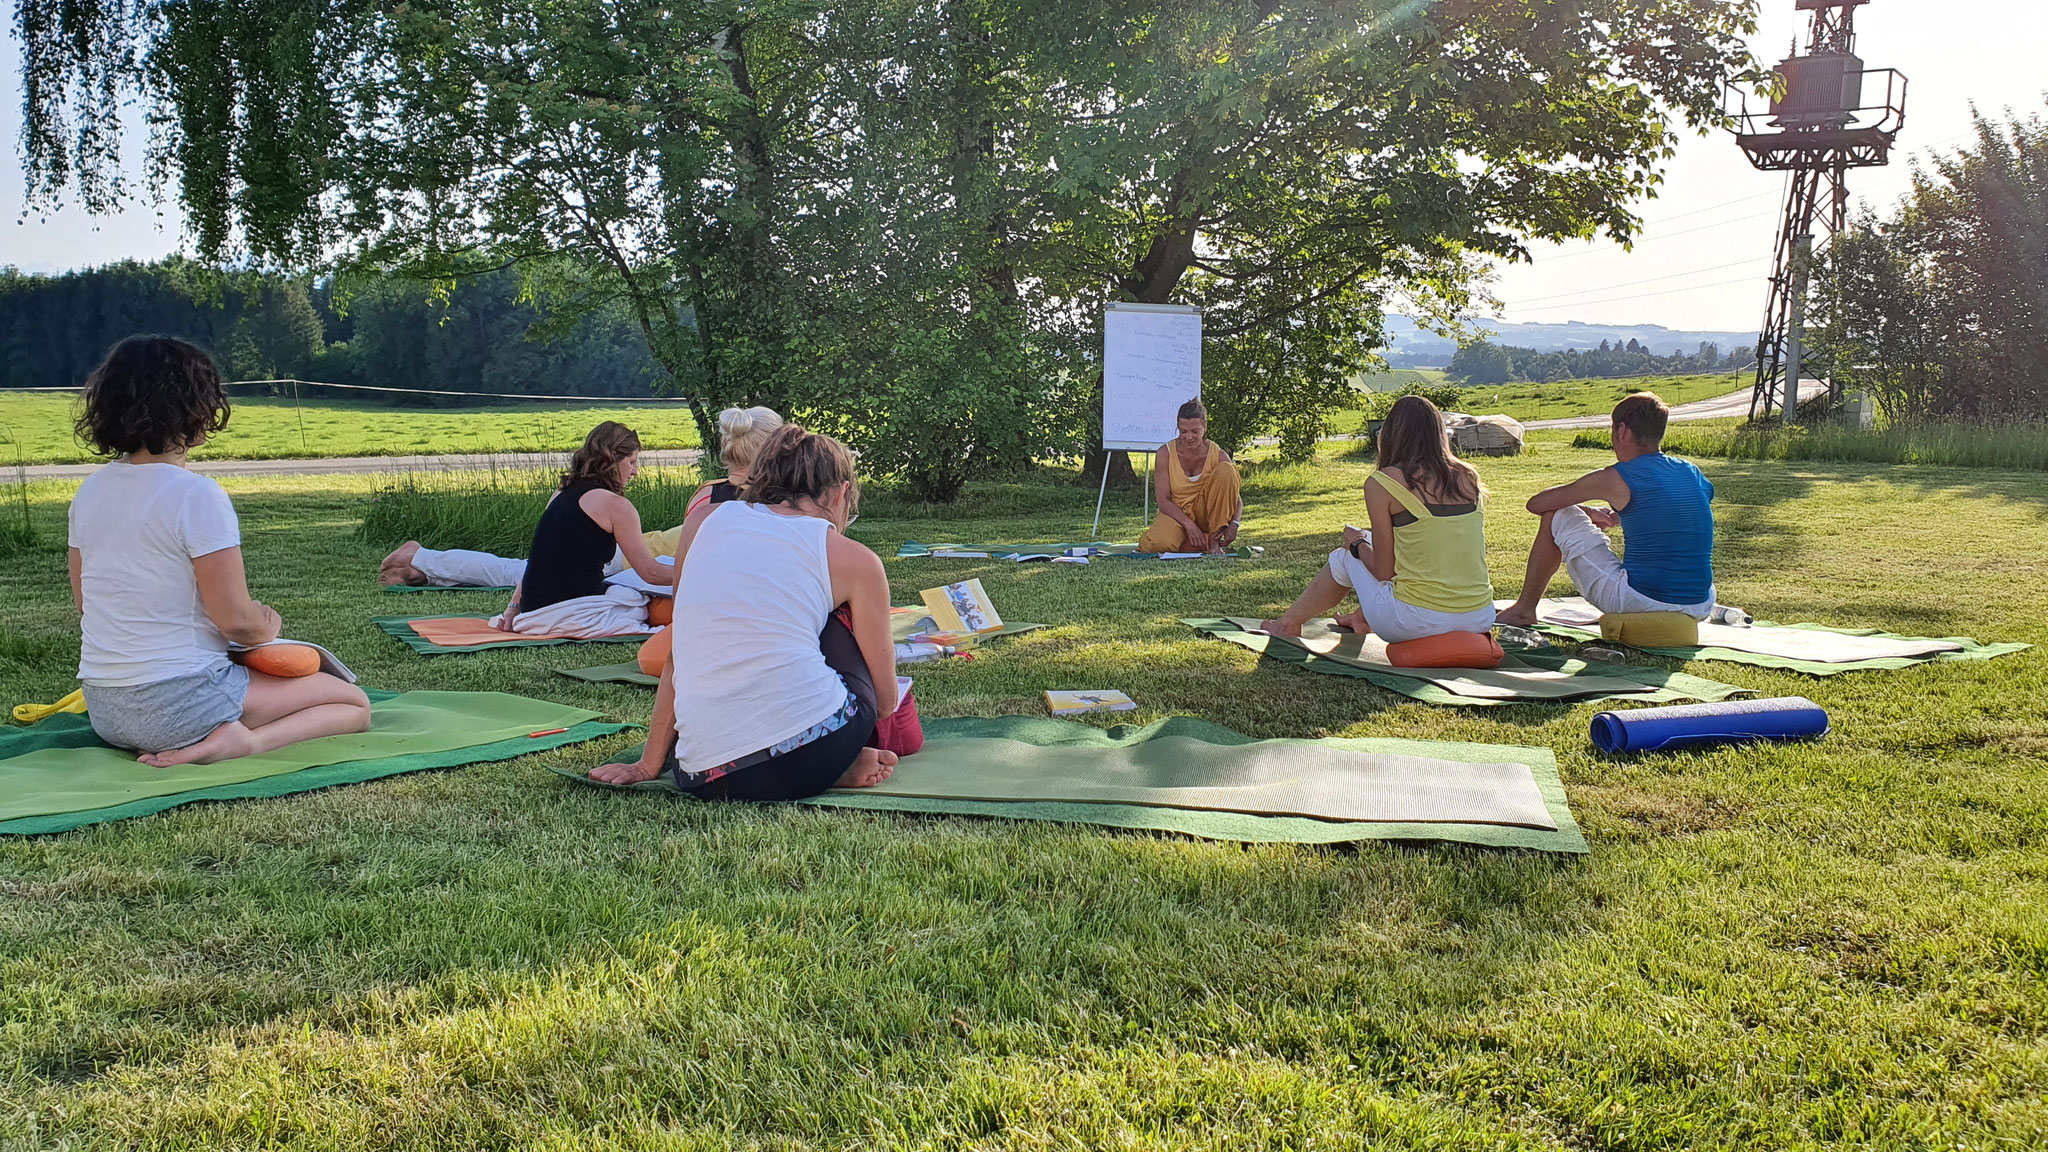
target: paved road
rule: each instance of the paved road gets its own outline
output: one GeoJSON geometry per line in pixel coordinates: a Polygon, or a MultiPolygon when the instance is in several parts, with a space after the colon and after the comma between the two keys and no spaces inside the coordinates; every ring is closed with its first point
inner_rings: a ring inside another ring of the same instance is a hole
{"type": "MultiPolygon", "coordinates": [[[[1745,388],[1740,391],[1715,398],[1682,404],[1672,409],[1670,417],[1674,422],[1748,416],[1753,389],[1745,388]]],[[[1533,421],[1524,423],[1526,430],[1608,428],[1610,421],[1605,413],[1586,416],[1533,421]]],[[[1824,393],[1827,387],[1824,381],[1805,379],[1801,381],[1800,400],[1804,403],[1824,393]]]]}
{"type": "MultiPolygon", "coordinates": [[[[488,470],[493,468],[519,470],[563,467],[569,454],[565,453],[512,453],[456,455],[368,456],[275,460],[226,460],[194,461],[190,466],[193,471],[218,478],[285,475],[316,475],[488,470]]],[[[25,469],[28,480],[81,479],[96,468],[96,464],[31,465],[25,469]]],[[[640,454],[643,466],[693,466],[702,454],[698,449],[644,451],[640,454]]]]}

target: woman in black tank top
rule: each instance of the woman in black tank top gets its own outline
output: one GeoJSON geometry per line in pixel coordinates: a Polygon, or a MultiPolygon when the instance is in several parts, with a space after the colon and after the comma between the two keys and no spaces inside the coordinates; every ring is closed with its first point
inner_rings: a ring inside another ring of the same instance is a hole
{"type": "Polygon", "coordinates": [[[511,631],[513,618],[571,600],[606,595],[606,571],[616,551],[623,554],[631,567],[645,580],[662,582],[672,578],[673,569],[657,563],[643,536],[637,511],[622,493],[638,470],[639,441],[636,432],[609,420],[596,427],[573,457],[559,489],[542,513],[535,530],[525,572],[498,626],[511,631]]]}
{"type": "Polygon", "coordinates": [[[604,594],[606,569],[616,546],[612,532],[593,521],[580,505],[583,494],[596,490],[617,491],[611,485],[585,478],[562,488],[543,511],[535,530],[519,599],[521,611],[533,611],[570,599],[604,594]]]}

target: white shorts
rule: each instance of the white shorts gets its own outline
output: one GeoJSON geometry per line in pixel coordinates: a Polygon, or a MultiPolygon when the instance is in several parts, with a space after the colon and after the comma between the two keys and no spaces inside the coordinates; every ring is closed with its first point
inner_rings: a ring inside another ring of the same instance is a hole
{"type": "Polygon", "coordinates": [[[1715,604],[1713,589],[1706,601],[1693,605],[1672,605],[1645,596],[1630,585],[1620,557],[1616,554],[1606,532],[1595,526],[1583,508],[1576,505],[1557,511],[1552,518],[1552,537],[1562,553],[1567,573],[1580,594],[1603,614],[1677,612],[1701,621],[1708,618],[1715,604]]]}
{"type": "Polygon", "coordinates": [[[1346,548],[1340,547],[1330,554],[1328,568],[1335,580],[1356,593],[1364,617],[1372,632],[1390,644],[1453,632],[1488,632],[1494,624],[1495,610],[1491,603],[1480,609],[1464,613],[1450,613],[1409,604],[1395,597],[1392,582],[1380,580],[1346,548]]]}

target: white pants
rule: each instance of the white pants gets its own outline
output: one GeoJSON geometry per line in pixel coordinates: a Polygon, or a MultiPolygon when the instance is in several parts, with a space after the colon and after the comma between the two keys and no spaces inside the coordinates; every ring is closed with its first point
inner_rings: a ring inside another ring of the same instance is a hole
{"type": "Polygon", "coordinates": [[[1552,537],[1562,553],[1567,573],[1580,594],[1603,614],[1677,612],[1701,621],[1707,619],[1715,606],[1715,589],[1704,602],[1693,605],[1673,605],[1652,599],[1632,588],[1622,563],[1606,533],[1594,525],[1584,509],[1576,505],[1557,511],[1552,518],[1552,537]]]}
{"type": "Polygon", "coordinates": [[[636,590],[609,585],[603,594],[570,599],[529,612],[522,612],[513,619],[511,631],[523,635],[578,638],[595,638],[647,632],[647,597],[636,590]]]}
{"type": "MultiPolygon", "coordinates": [[[[421,547],[413,558],[412,566],[428,577],[429,585],[446,587],[471,587],[516,586],[521,582],[527,562],[472,550],[435,550],[421,547]]],[[[606,576],[625,569],[623,553],[617,550],[606,568],[606,576]]]]}
{"type": "Polygon", "coordinates": [[[1466,613],[1451,613],[1410,604],[1395,597],[1392,582],[1380,580],[1346,548],[1340,547],[1330,554],[1328,568],[1335,580],[1356,593],[1365,620],[1374,633],[1390,644],[1453,632],[1488,632],[1494,624],[1495,610],[1493,604],[1466,613]]]}

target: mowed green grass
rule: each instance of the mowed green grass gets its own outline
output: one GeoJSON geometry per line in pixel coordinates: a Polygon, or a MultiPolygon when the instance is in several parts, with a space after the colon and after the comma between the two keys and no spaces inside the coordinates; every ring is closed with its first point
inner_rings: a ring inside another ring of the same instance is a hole
{"type": "MultiPolygon", "coordinates": [[[[2048,1142],[2048,704],[2044,654],[1820,680],[1716,663],[1692,671],[1827,706],[1836,731],[1822,743],[1607,760],[1590,755],[1585,728],[1597,706],[1438,710],[1348,680],[1277,666],[1177,625],[1179,615],[1275,612],[1305,583],[1359,505],[1362,466],[1331,462],[1250,477],[1246,538],[1269,549],[1257,562],[1022,567],[970,561],[890,560],[896,601],[946,580],[980,576],[1006,616],[1054,625],[963,661],[912,669],[926,716],[1039,711],[1042,688],[1125,688],[1141,703],[1135,722],[1182,712],[1258,735],[1388,735],[1552,746],[1593,853],[1575,860],[1451,847],[1251,847],[1078,827],[676,802],[587,791],[549,774],[541,757],[265,801],[200,806],[60,836],[0,841],[0,1146],[101,1148],[838,1148],[2021,1149],[2048,1142]]],[[[1766,617],[2048,643],[2038,564],[2048,545],[2048,476],[1985,471],[1704,461],[1717,485],[1724,597],[1766,617]]],[[[649,692],[567,681],[550,668],[624,658],[626,647],[559,648],[422,659],[372,630],[371,614],[494,609],[484,594],[398,598],[370,585],[378,550],[352,540],[368,480],[234,480],[256,591],[381,688],[505,689],[639,716],[649,692]]],[[[965,506],[934,515],[874,493],[854,533],[889,555],[904,537],[1073,538],[1086,533],[1093,490],[1038,482],[976,488],[965,506]]],[[[55,545],[0,565],[0,688],[10,703],[67,691],[76,637],[55,545]]],[[[1512,588],[1534,525],[1520,501],[1604,458],[1545,443],[1535,456],[1485,462],[1495,580],[1512,588]]],[[[47,539],[60,542],[64,489],[41,486],[35,510],[47,539]]],[[[1118,493],[1106,534],[1135,535],[1137,494],[1118,493]]],[[[584,767],[627,738],[553,755],[584,767]]]]}
{"type": "Polygon", "coordinates": [[[1636,391],[1654,391],[1670,406],[1724,396],[1742,389],[1753,381],[1750,373],[1711,373],[1707,374],[1577,380],[1546,383],[1520,383],[1462,389],[1461,409],[1474,414],[1504,413],[1520,421],[1559,418],[1609,412],[1617,401],[1636,391]]]}
{"type": "MultiPolygon", "coordinates": [[[[457,409],[410,409],[377,404],[322,401],[295,406],[290,398],[232,396],[230,425],[193,454],[196,459],[282,459],[315,457],[514,452],[572,452],[599,421],[615,420],[637,429],[646,448],[698,447],[698,436],[686,405],[671,401],[546,404],[516,403],[457,409]]],[[[76,394],[0,392],[0,466],[24,463],[73,463],[97,460],[73,435],[76,394]]]]}

